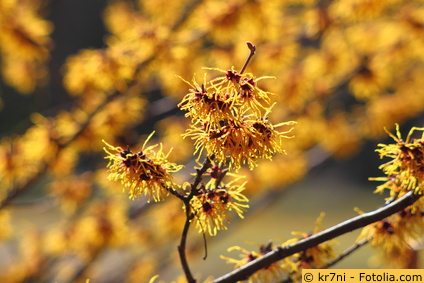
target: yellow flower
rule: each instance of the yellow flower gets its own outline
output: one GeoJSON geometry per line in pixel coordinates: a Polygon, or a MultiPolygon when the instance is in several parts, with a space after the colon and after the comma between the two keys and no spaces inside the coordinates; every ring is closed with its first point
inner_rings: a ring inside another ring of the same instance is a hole
{"type": "Polygon", "coordinates": [[[99,93],[104,94],[112,91],[116,89],[121,91],[126,88],[126,81],[130,79],[133,74],[131,70],[122,65],[116,56],[109,49],[105,51],[101,50],[85,50],[67,59],[66,66],[66,70],[64,78],[64,82],[65,86],[70,93],[75,95],[90,94],[92,93],[97,94],[99,93]]]}
{"type": "Polygon", "coordinates": [[[424,128],[412,127],[404,141],[399,130],[399,125],[396,124],[396,136],[388,132],[389,135],[393,138],[396,143],[394,144],[379,144],[377,151],[381,157],[379,158],[388,157],[393,160],[383,164],[379,167],[386,175],[386,177],[370,178],[370,180],[385,181],[385,183],[377,187],[376,192],[381,192],[388,188],[392,197],[402,192],[413,190],[417,193],[422,193],[424,189],[424,128]],[[412,136],[416,130],[422,132],[421,138],[412,139],[412,136]]]}
{"type": "Polygon", "coordinates": [[[269,95],[272,94],[257,87],[258,81],[271,77],[265,77],[256,78],[250,73],[246,73],[242,74],[234,70],[234,66],[230,70],[210,69],[208,70],[216,70],[225,74],[225,76],[218,77],[210,81],[206,81],[206,73],[204,76],[202,84],[200,86],[194,78],[192,83],[184,80],[190,87],[189,93],[185,95],[179,105],[180,109],[187,111],[186,116],[195,120],[200,119],[204,119],[212,115],[213,122],[217,122],[221,119],[234,116],[233,108],[246,106],[250,109],[258,112],[267,108],[263,104],[269,104],[270,100],[269,95]]]}
{"type": "Polygon", "coordinates": [[[294,122],[287,122],[274,125],[268,119],[273,106],[267,106],[270,102],[270,93],[259,88],[258,82],[266,77],[255,78],[252,73],[236,72],[233,66],[230,70],[210,69],[218,71],[226,75],[207,81],[205,75],[201,86],[194,78],[192,83],[185,81],[190,87],[189,91],[178,105],[182,110],[187,111],[186,116],[190,118],[192,122],[184,137],[190,137],[195,143],[195,154],[201,155],[205,149],[208,156],[213,156],[217,162],[228,165],[230,169],[238,170],[241,166],[246,165],[251,169],[255,168],[257,159],[271,159],[275,153],[284,153],[282,146],[283,139],[290,138],[289,134],[293,129],[294,122]],[[281,132],[275,129],[282,126],[290,126],[281,132]]]}
{"type": "MultiPolygon", "coordinates": [[[[249,251],[239,246],[235,246],[228,248],[227,252],[235,251],[239,251],[241,256],[237,259],[225,256],[220,257],[225,260],[229,263],[234,265],[234,268],[238,268],[256,259],[261,257],[272,250],[272,243],[267,244],[259,246],[259,251],[249,251]]],[[[250,277],[248,281],[249,283],[258,282],[264,283],[269,282],[276,282],[288,276],[283,266],[279,262],[275,262],[270,265],[266,267],[261,269],[255,273],[250,277]]]]}
{"type": "Polygon", "coordinates": [[[247,203],[249,199],[241,193],[245,188],[245,183],[239,184],[241,177],[229,174],[236,178],[226,184],[217,184],[216,180],[211,173],[212,178],[206,185],[201,187],[194,197],[191,199],[190,204],[195,214],[195,223],[199,232],[207,232],[212,236],[216,235],[218,230],[226,230],[226,224],[229,220],[228,211],[234,211],[241,219],[243,216],[244,210],[249,207],[247,203]]]}
{"type": "Polygon", "coordinates": [[[217,162],[225,163],[228,158],[230,169],[238,169],[243,165],[248,165],[251,170],[256,166],[256,160],[261,158],[266,159],[272,159],[272,156],[277,153],[285,153],[282,144],[284,139],[292,137],[288,135],[293,129],[291,126],[295,122],[287,122],[274,125],[266,118],[254,118],[247,115],[240,114],[234,119],[222,119],[218,125],[206,122],[203,124],[197,123],[191,125],[184,136],[195,140],[196,153],[201,154],[205,148],[209,156],[214,156],[217,162]],[[283,126],[290,126],[287,130],[279,131],[275,128],[283,126]]]}
{"type": "Polygon", "coordinates": [[[131,242],[131,231],[128,225],[127,217],[128,207],[126,202],[115,200],[109,200],[109,201],[92,204],[87,213],[74,222],[72,226],[70,226],[68,231],[62,231],[65,235],[65,240],[69,250],[73,250],[84,259],[89,259],[104,247],[118,247],[131,242]]]}
{"type": "MultiPolygon", "coordinates": [[[[423,226],[423,218],[420,210],[413,206],[382,220],[374,223],[364,228],[360,234],[359,239],[368,239],[373,247],[377,247],[382,253],[384,260],[397,266],[403,266],[398,264],[400,264],[399,257],[406,258],[404,257],[410,254],[411,245],[413,242],[422,238],[423,226]]],[[[405,264],[408,261],[404,261],[405,264]]]]}
{"type": "Polygon", "coordinates": [[[57,152],[57,145],[54,141],[54,132],[51,121],[39,115],[33,115],[32,120],[36,123],[20,136],[12,139],[6,138],[0,142],[0,173],[0,195],[6,192],[6,189],[23,185],[27,181],[36,174],[40,168],[44,163],[48,163],[57,152]]]}
{"type": "Polygon", "coordinates": [[[295,254],[291,260],[299,267],[297,267],[300,271],[304,268],[320,268],[332,259],[335,258],[335,254],[334,249],[332,245],[328,243],[323,243],[316,246],[310,248],[300,253],[295,254]]]}
{"type": "Polygon", "coordinates": [[[203,84],[199,85],[194,78],[192,83],[184,80],[190,87],[189,91],[178,105],[181,110],[187,111],[186,116],[196,120],[196,119],[200,119],[204,120],[209,119],[215,123],[222,119],[234,116],[231,112],[231,103],[229,94],[217,91],[212,87],[207,84],[205,75],[203,84]]]}
{"type": "Polygon", "coordinates": [[[356,20],[358,21],[368,19],[372,19],[378,17],[384,10],[384,9],[395,1],[390,0],[386,1],[372,0],[349,0],[347,1],[343,1],[337,2],[334,6],[334,11],[337,15],[348,19],[349,20],[356,20]]]}
{"type": "Polygon", "coordinates": [[[261,109],[267,109],[262,104],[269,104],[271,93],[263,90],[257,85],[260,80],[274,78],[269,76],[263,76],[256,79],[252,73],[239,73],[233,67],[226,71],[224,70],[213,68],[209,70],[215,70],[225,74],[226,75],[214,79],[209,82],[213,88],[220,92],[228,95],[232,102],[240,105],[247,104],[252,109],[258,111],[261,109]]]}
{"type": "Polygon", "coordinates": [[[358,71],[349,82],[349,86],[352,92],[357,98],[362,99],[367,99],[372,98],[376,96],[380,93],[385,91],[390,82],[390,78],[387,73],[386,66],[380,66],[377,64],[370,64],[373,62],[365,62],[371,59],[366,59],[360,66],[358,71]]]}
{"type": "Polygon", "coordinates": [[[108,180],[119,181],[125,188],[129,190],[129,195],[131,199],[143,195],[149,200],[159,201],[165,198],[173,188],[173,180],[170,173],[177,172],[183,167],[167,160],[170,151],[166,154],[163,152],[162,143],[157,150],[158,145],[146,147],[146,144],[153,134],[153,132],[146,140],[141,150],[137,152],[133,152],[129,149],[123,149],[120,147],[115,147],[105,142],[106,147],[103,148],[107,154],[105,158],[109,160],[108,166],[109,172],[108,180]]]}

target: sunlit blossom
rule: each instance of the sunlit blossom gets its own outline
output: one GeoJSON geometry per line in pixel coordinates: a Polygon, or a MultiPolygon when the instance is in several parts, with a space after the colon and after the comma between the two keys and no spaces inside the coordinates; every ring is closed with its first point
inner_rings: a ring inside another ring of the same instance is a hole
{"type": "Polygon", "coordinates": [[[213,236],[216,235],[219,230],[226,230],[231,217],[229,213],[231,210],[241,218],[243,218],[244,211],[249,207],[248,202],[248,198],[242,193],[245,188],[245,184],[240,176],[232,176],[235,178],[228,183],[216,184],[216,179],[212,178],[209,182],[198,191],[193,198],[190,203],[195,215],[194,217],[196,226],[199,232],[206,233],[206,232],[213,236]]]}
{"type": "Polygon", "coordinates": [[[129,148],[125,149],[113,146],[105,142],[104,150],[108,154],[105,158],[109,160],[108,166],[109,172],[109,180],[118,181],[129,191],[129,195],[131,199],[144,195],[149,200],[159,201],[165,198],[169,194],[169,190],[173,190],[173,180],[171,173],[178,171],[183,167],[167,160],[170,152],[164,154],[162,144],[158,145],[154,145],[146,147],[147,142],[153,134],[153,132],[147,139],[140,151],[136,152],[131,151],[129,148]]]}
{"type": "Polygon", "coordinates": [[[396,136],[388,132],[389,136],[397,143],[391,144],[379,144],[377,151],[381,158],[391,158],[391,160],[383,164],[379,168],[385,173],[386,177],[370,178],[371,180],[384,181],[385,183],[377,187],[377,192],[381,192],[387,189],[390,191],[391,196],[399,195],[399,193],[412,190],[421,194],[424,189],[424,128],[412,127],[404,141],[399,130],[399,125],[396,125],[396,136]],[[415,132],[421,132],[421,135],[416,138],[413,137],[415,132]]]}

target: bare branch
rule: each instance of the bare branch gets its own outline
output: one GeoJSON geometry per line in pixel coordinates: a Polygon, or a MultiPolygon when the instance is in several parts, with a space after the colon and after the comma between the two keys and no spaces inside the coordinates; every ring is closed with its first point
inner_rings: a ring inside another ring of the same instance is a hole
{"type": "Polygon", "coordinates": [[[315,246],[344,234],[363,227],[375,222],[383,219],[391,215],[404,209],[418,200],[421,196],[415,194],[411,191],[406,194],[397,200],[381,208],[355,217],[338,224],[319,233],[315,234],[292,245],[286,246],[281,246],[268,253],[262,257],[258,258],[239,268],[227,274],[220,277],[214,281],[215,283],[234,282],[247,279],[255,272],[270,265],[275,262],[294,254],[315,246]]]}
{"type": "Polygon", "coordinates": [[[254,55],[256,51],[256,47],[250,42],[248,42],[246,43],[250,51],[249,55],[240,72],[241,75],[245,70],[249,63],[251,59],[254,55]]]}
{"type": "MultiPolygon", "coordinates": [[[[189,267],[186,255],[186,243],[189,229],[191,221],[195,216],[194,212],[191,211],[191,207],[190,202],[193,197],[197,191],[197,189],[202,180],[202,177],[211,166],[213,157],[207,157],[203,163],[201,168],[196,169],[196,175],[195,179],[191,185],[191,189],[190,194],[182,199],[184,203],[185,210],[186,214],[186,219],[182,233],[180,243],[178,249],[181,264],[187,280],[190,283],[194,283],[197,281],[193,277],[189,267]]],[[[206,247],[206,241],[205,244],[206,247]]]]}
{"type": "Polygon", "coordinates": [[[179,246],[178,245],[178,250],[181,264],[185,275],[188,282],[191,283],[195,283],[196,281],[193,276],[190,270],[186,255],[186,245],[187,237],[190,225],[190,223],[193,217],[193,215],[191,212],[190,206],[188,202],[185,205],[186,215],[186,219],[182,233],[179,246]]]}
{"type": "Polygon", "coordinates": [[[211,166],[212,165],[211,161],[215,158],[213,156],[211,157],[207,157],[203,163],[201,168],[195,170],[197,171],[196,177],[192,185],[191,186],[191,190],[189,198],[190,198],[193,196],[197,189],[202,179],[202,177],[211,166]]]}

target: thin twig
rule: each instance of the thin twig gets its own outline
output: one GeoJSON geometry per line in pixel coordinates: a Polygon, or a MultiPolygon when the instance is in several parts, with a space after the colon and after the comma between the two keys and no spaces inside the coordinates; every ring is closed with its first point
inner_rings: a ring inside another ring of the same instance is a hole
{"type": "Polygon", "coordinates": [[[256,49],[255,45],[254,45],[250,42],[248,42],[246,43],[250,51],[250,53],[240,72],[241,75],[245,70],[249,63],[252,57],[254,56],[256,49]]]}
{"type": "Polygon", "coordinates": [[[172,188],[168,187],[166,187],[166,190],[179,199],[183,201],[185,200],[185,197],[180,193],[172,188]]]}
{"type": "Polygon", "coordinates": [[[215,183],[215,187],[219,187],[220,186],[222,181],[228,172],[229,171],[228,168],[224,168],[226,169],[222,169],[222,170],[218,177],[216,178],[215,183]]]}
{"type": "Polygon", "coordinates": [[[326,269],[324,268],[329,268],[333,266],[354,252],[368,243],[369,243],[369,239],[364,239],[358,242],[357,242],[350,247],[343,251],[338,257],[333,260],[329,262],[320,268],[326,269]]]}
{"type": "Polygon", "coordinates": [[[202,235],[203,239],[204,249],[204,255],[202,259],[205,260],[207,259],[208,255],[207,243],[205,231],[203,231],[202,235]]]}
{"type": "MultiPolygon", "coordinates": [[[[196,282],[190,270],[186,255],[186,243],[191,221],[194,218],[195,214],[191,211],[191,207],[190,202],[195,195],[202,180],[202,177],[211,166],[213,157],[207,157],[203,163],[201,168],[196,169],[196,175],[195,179],[191,185],[191,189],[189,195],[185,197],[181,198],[184,204],[186,215],[186,219],[183,230],[181,236],[180,243],[178,247],[178,250],[181,264],[187,280],[190,283],[196,282]]],[[[206,246],[206,240],[205,242],[205,248],[206,246]]]]}
{"type": "Polygon", "coordinates": [[[411,191],[406,194],[397,200],[381,208],[375,210],[355,217],[338,224],[319,233],[315,234],[292,245],[286,246],[281,246],[268,253],[262,257],[258,258],[239,268],[227,274],[220,277],[213,282],[218,283],[229,283],[247,279],[255,272],[270,265],[275,262],[294,254],[315,246],[349,232],[366,226],[377,221],[379,221],[391,215],[404,209],[418,200],[420,196],[411,191]]]}
{"type": "Polygon", "coordinates": [[[188,282],[191,283],[195,283],[196,281],[193,276],[190,270],[186,255],[186,243],[191,221],[193,217],[193,215],[191,212],[191,208],[188,200],[183,203],[185,204],[186,218],[183,230],[181,236],[180,243],[178,247],[178,250],[181,264],[185,275],[188,282]]]}
{"type": "Polygon", "coordinates": [[[191,188],[190,195],[186,198],[192,198],[196,192],[199,185],[202,179],[202,177],[211,166],[212,164],[212,160],[214,159],[213,155],[212,157],[207,157],[203,163],[201,168],[197,169],[196,170],[196,176],[194,181],[192,185],[191,184],[191,188]]]}

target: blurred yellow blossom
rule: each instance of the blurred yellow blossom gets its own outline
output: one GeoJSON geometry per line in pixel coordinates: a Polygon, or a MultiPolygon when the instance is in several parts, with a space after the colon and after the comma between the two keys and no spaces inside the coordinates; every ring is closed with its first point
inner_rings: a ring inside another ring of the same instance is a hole
{"type": "Polygon", "coordinates": [[[422,238],[423,228],[423,221],[422,212],[413,208],[408,208],[385,219],[369,225],[362,230],[358,240],[365,239],[369,240],[372,246],[373,246],[379,249],[381,258],[386,262],[398,268],[406,268],[411,254],[411,250],[414,241],[418,241],[422,238]]]}
{"type": "Polygon", "coordinates": [[[3,240],[7,238],[11,235],[12,231],[12,226],[10,220],[10,213],[8,210],[4,210],[0,212],[0,240],[3,240]]]}
{"type": "MultiPolygon", "coordinates": [[[[234,246],[227,249],[228,252],[235,251],[241,252],[240,253],[239,259],[237,259],[225,256],[220,257],[228,263],[234,265],[234,269],[240,267],[256,259],[261,257],[267,253],[272,251],[273,247],[272,243],[264,245],[260,245],[258,253],[257,251],[250,251],[243,248],[239,246],[234,246]]],[[[261,282],[266,283],[270,283],[275,282],[282,279],[286,277],[286,272],[283,266],[278,262],[276,262],[266,267],[261,269],[252,275],[248,280],[249,283],[261,282]]]]}
{"type": "Polygon", "coordinates": [[[85,173],[78,176],[66,177],[62,179],[57,179],[50,185],[50,189],[53,196],[57,197],[61,207],[65,212],[69,213],[73,213],[77,208],[80,205],[90,196],[92,190],[91,187],[91,174],[85,173]]]}
{"type": "Polygon", "coordinates": [[[52,24],[48,21],[42,18],[40,13],[41,7],[40,1],[22,1],[13,0],[0,2],[0,53],[2,61],[1,70],[6,82],[19,91],[23,93],[29,93],[33,91],[38,83],[43,82],[47,75],[46,61],[48,60],[51,43],[50,34],[53,28],[52,24]]]}
{"type": "MultiPolygon", "coordinates": [[[[334,241],[328,241],[307,249],[290,257],[285,259],[283,263],[286,269],[289,273],[291,278],[295,281],[299,279],[302,271],[302,269],[313,268],[322,268],[325,264],[329,262],[336,257],[334,246],[334,241]]],[[[301,232],[291,232],[296,237],[289,240],[285,243],[283,243],[283,247],[285,245],[294,244],[301,239],[305,239],[321,231],[321,227],[323,219],[324,219],[325,213],[321,213],[317,219],[313,231],[309,233],[301,232]]]]}

